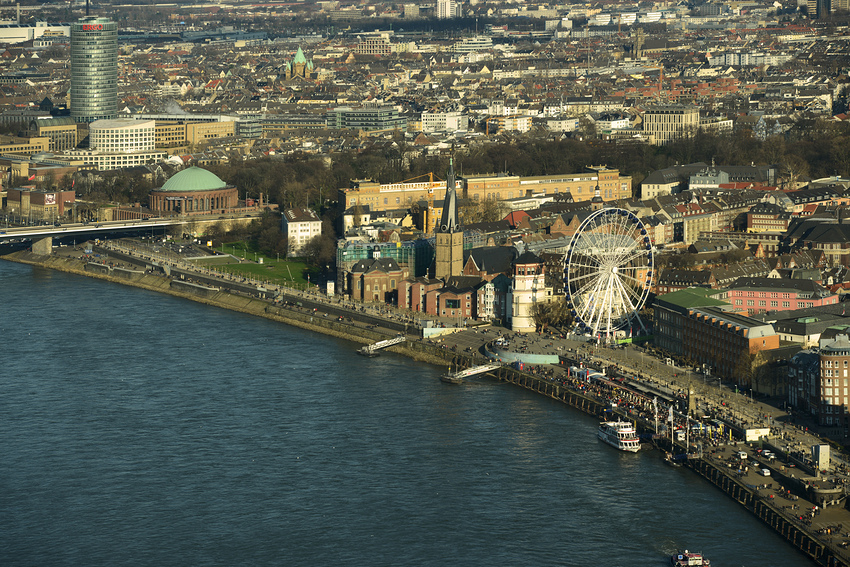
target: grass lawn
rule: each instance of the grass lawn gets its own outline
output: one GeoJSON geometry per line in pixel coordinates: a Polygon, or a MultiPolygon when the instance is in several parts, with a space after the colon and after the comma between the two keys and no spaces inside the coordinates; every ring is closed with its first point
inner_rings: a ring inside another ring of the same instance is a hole
{"type": "Polygon", "coordinates": [[[257,249],[255,242],[234,242],[219,246],[216,250],[244,259],[243,263],[229,256],[214,256],[207,260],[197,262],[213,266],[216,270],[233,274],[238,274],[283,285],[306,284],[308,273],[312,282],[316,282],[315,269],[308,266],[305,262],[296,260],[278,260],[276,255],[270,256],[257,249]]]}

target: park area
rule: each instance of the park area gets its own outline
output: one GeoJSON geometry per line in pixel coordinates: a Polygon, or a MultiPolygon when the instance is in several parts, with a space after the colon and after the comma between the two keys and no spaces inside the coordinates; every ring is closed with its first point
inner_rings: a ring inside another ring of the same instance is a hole
{"type": "Polygon", "coordinates": [[[204,265],[221,272],[237,275],[283,286],[301,288],[314,285],[319,278],[318,269],[301,260],[296,259],[292,260],[281,259],[278,254],[273,255],[259,249],[255,241],[239,241],[230,243],[224,243],[216,248],[216,251],[224,254],[194,261],[200,265],[204,265]]]}

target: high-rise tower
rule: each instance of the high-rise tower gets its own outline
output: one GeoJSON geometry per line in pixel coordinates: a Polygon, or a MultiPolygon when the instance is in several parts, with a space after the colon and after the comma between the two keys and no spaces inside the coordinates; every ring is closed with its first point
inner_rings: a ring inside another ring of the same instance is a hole
{"type": "Polygon", "coordinates": [[[449,167],[446,185],[447,185],[440,223],[436,228],[435,243],[435,269],[434,276],[445,281],[450,277],[461,275],[463,267],[463,233],[460,227],[458,216],[458,207],[456,189],[456,182],[451,157],[449,167]]]}
{"type": "Polygon", "coordinates": [[[117,24],[108,18],[86,17],[71,25],[71,86],[70,95],[71,115],[76,122],[90,122],[100,119],[112,119],[117,116],[118,94],[117,24]]]}

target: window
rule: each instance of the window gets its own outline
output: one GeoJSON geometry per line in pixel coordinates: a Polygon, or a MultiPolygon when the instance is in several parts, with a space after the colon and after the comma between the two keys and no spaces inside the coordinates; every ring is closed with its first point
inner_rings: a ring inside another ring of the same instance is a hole
{"type": "Polygon", "coordinates": [[[460,300],[458,299],[446,299],[445,306],[446,308],[451,309],[456,309],[460,308],[460,300]]]}

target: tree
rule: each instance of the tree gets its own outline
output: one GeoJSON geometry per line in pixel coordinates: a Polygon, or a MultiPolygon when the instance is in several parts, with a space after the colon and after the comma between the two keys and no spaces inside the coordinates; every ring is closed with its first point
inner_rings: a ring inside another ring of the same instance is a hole
{"type": "Polygon", "coordinates": [[[557,300],[548,303],[540,302],[536,303],[532,306],[531,313],[532,317],[535,322],[536,330],[545,332],[548,327],[567,327],[572,324],[572,317],[566,301],[562,300],[557,300]]]}
{"type": "Polygon", "coordinates": [[[458,212],[461,224],[464,225],[483,222],[494,222],[503,219],[507,213],[507,207],[503,202],[493,199],[483,199],[481,200],[465,200],[460,202],[458,212]]]}
{"type": "Polygon", "coordinates": [[[762,351],[754,351],[756,352],[744,351],[740,356],[736,364],[735,371],[735,377],[738,381],[739,385],[745,385],[757,393],[759,390],[759,384],[763,383],[768,373],[768,367],[765,355],[762,351]]]}
{"type": "Polygon", "coordinates": [[[320,269],[335,262],[336,252],[336,243],[334,239],[327,235],[323,234],[314,237],[306,243],[302,249],[301,255],[306,259],[309,264],[320,269]]]}
{"type": "Polygon", "coordinates": [[[783,176],[788,180],[788,188],[792,190],[796,189],[797,183],[800,178],[809,174],[809,165],[807,161],[799,155],[795,153],[790,153],[783,156],[781,163],[783,176]]]}

